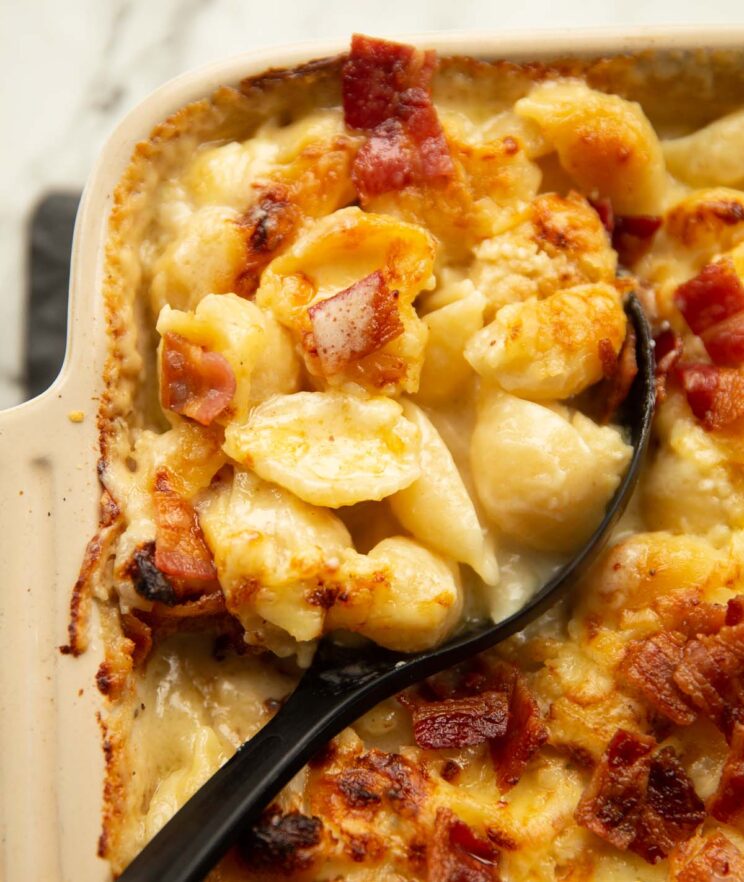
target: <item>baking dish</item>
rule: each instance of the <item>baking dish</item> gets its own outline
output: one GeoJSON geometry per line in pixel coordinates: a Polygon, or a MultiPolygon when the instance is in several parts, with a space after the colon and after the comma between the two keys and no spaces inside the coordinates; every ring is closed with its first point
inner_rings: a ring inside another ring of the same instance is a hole
{"type": "MultiPolygon", "coordinates": [[[[147,136],[154,125],[180,106],[208,94],[220,84],[231,84],[272,67],[287,67],[345,50],[346,42],[266,50],[217,63],[175,79],[151,95],[126,117],[105,146],[85,191],[74,239],[68,350],[64,367],[53,387],[37,399],[0,414],[0,447],[3,499],[0,514],[7,582],[0,601],[0,644],[4,653],[0,694],[3,724],[0,734],[0,828],[3,834],[0,877],[10,882],[30,880],[95,882],[109,878],[108,866],[94,856],[99,829],[103,762],[96,716],[98,701],[93,678],[100,656],[94,624],[90,652],[75,661],[57,651],[66,641],[70,589],[75,579],[86,542],[96,529],[98,488],[94,477],[97,454],[96,410],[106,346],[102,300],[99,295],[106,224],[113,190],[137,141],[147,136]]],[[[722,49],[744,47],[744,30],[697,30],[622,33],[562,32],[501,36],[497,34],[408,36],[406,40],[444,53],[538,61],[571,54],[597,56],[654,50],[662,60],[699,47],[722,49]]]]}

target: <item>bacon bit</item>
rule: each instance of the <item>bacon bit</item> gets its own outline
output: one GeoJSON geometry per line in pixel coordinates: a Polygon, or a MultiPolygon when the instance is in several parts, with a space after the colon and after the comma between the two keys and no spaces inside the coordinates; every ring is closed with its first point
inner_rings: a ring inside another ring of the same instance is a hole
{"type": "Polygon", "coordinates": [[[730,260],[726,260],[706,265],[698,275],[678,287],[674,295],[675,305],[679,308],[694,334],[699,335],[721,322],[744,310],[744,287],[738,277],[730,260]]]}
{"type": "Polygon", "coordinates": [[[343,68],[342,87],[345,121],[349,127],[368,131],[372,135],[359,151],[352,168],[352,179],[362,198],[402,188],[419,181],[446,182],[454,175],[454,167],[442,128],[431,100],[430,86],[436,63],[435,52],[421,52],[410,46],[358,35],[353,35],[350,55],[343,68]]]}
{"type": "Polygon", "coordinates": [[[264,813],[261,819],[249,832],[245,840],[240,843],[240,851],[247,865],[252,869],[276,872],[287,875],[309,868],[314,860],[314,851],[321,841],[323,826],[321,819],[315,816],[310,817],[297,811],[283,812],[276,806],[272,806],[264,813]]]}
{"type": "Polygon", "coordinates": [[[491,843],[476,836],[471,829],[448,809],[440,808],[437,812],[434,828],[432,844],[427,857],[427,882],[498,882],[499,878],[497,866],[499,854],[491,843]]]}
{"type": "Polygon", "coordinates": [[[709,264],[695,277],[677,288],[674,297],[675,302],[693,332],[700,336],[710,357],[717,365],[735,367],[744,363],[744,286],[738,276],[730,259],[726,259],[715,263],[709,264]]]}
{"type": "Polygon", "coordinates": [[[434,51],[422,52],[409,45],[353,34],[350,54],[342,70],[342,90],[345,122],[351,128],[369,130],[396,116],[401,95],[411,88],[428,89],[436,64],[436,55],[434,51]]]}
{"type": "Polygon", "coordinates": [[[698,836],[677,847],[670,857],[670,881],[675,882],[738,882],[744,878],[744,854],[726,837],[719,830],[706,838],[698,836]]]}
{"type": "Polygon", "coordinates": [[[744,416],[744,373],[734,368],[717,366],[701,363],[679,365],[676,372],[684,389],[689,404],[695,416],[707,431],[715,431],[744,416]]]}
{"type": "Polygon", "coordinates": [[[323,374],[329,376],[343,371],[349,364],[378,350],[388,342],[402,334],[404,330],[398,308],[398,293],[388,289],[381,272],[377,271],[360,280],[341,292],[310,307],[308,312],[312,327],[311,348],[317,354],[323,374]]]}
{"type": "MultiPolygon", "coordinates": [[[[456,669],[429,679],[415,692],[404,693],[397,698],[412,713],[414,721],[414,734],[416,738],[416,719],[426,718],[427,707],[442,708],[457,706],[457,702],[468,702],[486,696],[502,696],[508,708],[508,714],[501,735],[488,736],[489,749],[497,780],[501,789],[506,790],[518,782],[530,758],[547,741],[548,733],[537,705],[517,667],[507,662],[500,662],[488,667],[480,659],[468,670],[456,669]]],[[[478,707],[467,703],[466,707],[478,707]]]]}
{"type": "Polygon", "coordinates": [[[654,236],[662,224],[662,218],[658,216],[646,215],[638,215],[636,216],[615,216],[612,234],[612,244],[618,254],[619,262],[623,265],[628,266],[636,262],[648,249],[654,236]]]}
{"type": "Polygon", "coordinates": [[[637,835],[629,848],[652,864],[666,857],[678,842],[689,839],[705,818],[705,807],[671,746],[659,751],[652,760],[644,807],[639,820],[637,835]]]}
{"type": "Polygon", "coordinates": [[[665,748],[652,755],[656,742],[651,738],[619,729],[610,743],[578,805],[575,815],[577,822],[620,849],[633,851],[652,864],[666,856],[678,842],[689,838],[705,818],[704,807],[672,748],[665,748]]]}
{"type": "Polygon", "coordinates": [[[154,562],[160,572],[170,577],[179,597],[190,594],[201,593],[216,584],[216,572],[211,553],[206,544],[196,513],[190,503],[172,490],[167,471],[161,470],[156,475],[153,497],[157,537],[154,562]]]}
{"type": "Polygon", "coordinates": [[[210,425],[230,405],[236,389],[236,380],[230,365],[223,356],[195,344],[178,334],[168,332],[164,335],[161,363],[161,398],[162,406],[206,426],[210,425]]]}
{"type": "Polygon", "coordinates": [[[665,400],[666,392],[667,378],[683,354],[683,340],[673,330],[668,329],[663,331],[654,338],[655,376],[656,399],[659,403],[665,400]]]}
{"type": "Polygon", "coordinates": [[[408,137],[401,123],[393,118],[380,124],[361,147],[358,152],[351,170],[352,181],[358,192],[366,199],[386,192],[401,190],[415,182],[415,147],[408,137]]]}
{"type": "Polygon", "coordinates": [[[510,696],[507,730],[504,736],[490,741],[490,753],[500,788],[506,790],[518,782],[530,758],[547,740],[549,734],[540,714],[538,705],[520,674],[517,671],[510,696]]]}
{"type": "Polygon", "coordinates": [[[729,600],[727,604],[725,615],[725,626],[735,626],[744,623],[744,596],[740,595],[729,600]]]}
{"type": "Polygon", "coordinates": [[[674,674],[675,683],[698,711],[710,719],[730,741],[736,724],[744,722],[744,623],[731,626],[725,625],[716,635],[703,635],[689,640],[683,651],[682,659],[674,674]]]}
{"type": "Polygon", "coordinates": [[[622,850],[628,849],[636,836],[638,822],[648,784],[651,762],[651,753],[656,744],[653,738],[638,735],[619,729],[614,736],[594,772],[592,779],[581,797],[575,813],[576,822],[622,850]]]}
{"type": "Polygon", "coordinates": [[[625,338],[619,353],[615,356],[611,343],[605,337],[599,341],[599,353],[605,376],[605,381],[601,388],[601,399],[603,403],[601,418],[602,425],[608,423],[628,396],[638,371],[638,367],[636,355],[636,335],[634,327],[628,322],[625,338]]]}
{"type": "Polygon", "coordinates": [[[132,565],[132,573],[134,588],[139,595],[148,600],[170,606],[178,603],[178,596],[171,581],[159,570],[155,563],[155,543],[147,543],[134,553],[132,565]]]}
{"type": "Polygon", "coordinates": [[[484,743],[486,740],[506,735],[509,710],[507,695],[502,692],[488,691],[476,696],[457,699],[453,698],[419,705],[413,710],[413,728],[414,740],[418,746],[426,749],[457,748],[484,743]]]}
{"type": "Polygon", "coordinates": [[[734,727],[729,753],[722,772],[718,787],[709,804],[709,813],[718,820],[737,827],[744,832],[744,723],[737,723],[734,727]]]}
{"type": "Polygon", "coordinates": [[[602,224],[611,236],[615,226],[615,220],[614,211],[611,200],[607,197],[599,197],[595,198],[590,198],[587,200],[598,215],[602,224]]]}
{"type": "Polygon", "coordinates": [[[700,335],[703,343],[712,360],[718,365],[736,367],[744,364],[744,312],[740,312],[712,327],[700,335]]]}
{"type": "Polygon", "coordinates": [[[121,625],[124,636],[133,643],[131,654],[132,664],[136,667],[141,665],[148,657],[152,648],[153,642],[152,628],[133,613],[126,613],[121,615],[121,625]]]}
{"type": "Polygon", "coordinates": [[[302,219],[299,207],[291,198],[288,188],[277,184],[268,188],[237,222],[245,238],[246,246],[246,260],[234,283],[236,293],[245,298],[252,298],[260,282],[261,273],[278,251],[293,239],[302,219]]]}
{"type": "Polygon", "coordinates": [[[647,638],[633,642],[629,645],[620,668],[626,680],[640,692],[643,696],[656,710],[679,725],[690,725],[696,717],[685,696],[677,686],[674,680],[674,673],[682,658],[682,652],[686,642],[685,636],[679,633],[662,631],[647,638]]]}

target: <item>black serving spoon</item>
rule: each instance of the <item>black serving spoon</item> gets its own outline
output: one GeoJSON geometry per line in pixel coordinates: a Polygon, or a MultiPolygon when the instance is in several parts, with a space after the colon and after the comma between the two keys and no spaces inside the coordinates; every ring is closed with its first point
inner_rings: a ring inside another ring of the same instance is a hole
{"type": "Polygon", "coordinates": [[[199,882],[226,851],[257,820],[264,808],[321,747],[375,704],[420,680],[482,652],[519,631],[561,599],[596,558],[626,506],[634,488],[650,434],[655,401],[653,344],[648,324],[638,300],[631,295],[625,309],[636,330],[638,373],[618,419],[628,429],[634,450],[628,469],[610,502],[603,519],[585,546],[532,596],[522,608],[499,623],[470,624],[444,645],[412,655],[394,652],[372,645],[350,650],[326,638],[321,641],[312,664],[277,714],[200,788],[152,840],[119,878],[120,882],[199,882]]]}

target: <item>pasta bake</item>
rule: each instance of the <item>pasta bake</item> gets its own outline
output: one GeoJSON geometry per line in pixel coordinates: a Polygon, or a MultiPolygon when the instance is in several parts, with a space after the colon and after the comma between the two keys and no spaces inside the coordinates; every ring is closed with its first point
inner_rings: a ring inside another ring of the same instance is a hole
{"type": "MultiPolygon", "coordinates": [[[[616,417],[635,375],[635,341],[622,304],[634,291],[655,329],[658,405],[653,448],[637,492],[608,550],[572,598],[500,647],[384,702],[334,739],[288,787],[209,877],[216,882],[264,880],[425,880],[429,882],[714,882],[744,879],[744,446],[744,109],[720,99],[676,115],[684,91],[647,58],[519,64],[450,57],[357,34],[347,54],[228,85],[166,119],[137,147],[115,194],[109,225],[104,286],[110,348],[100,409],[102,516],[73,594],[69,653],[83,652],[92,598],[107,650],[96,681],[107,702],[101,721],[107,767],[100,852],[118,874],[201,784],[278,710],[327,633],[353,648],[366,640],[403,653],[434,647],[471,620],[499,620],[519,608],[591,536],[625,471],[632,451],[616,417]]],[[[705,81],[715,93],[719,79],[743,85],[726,66],[705,81]]]]}

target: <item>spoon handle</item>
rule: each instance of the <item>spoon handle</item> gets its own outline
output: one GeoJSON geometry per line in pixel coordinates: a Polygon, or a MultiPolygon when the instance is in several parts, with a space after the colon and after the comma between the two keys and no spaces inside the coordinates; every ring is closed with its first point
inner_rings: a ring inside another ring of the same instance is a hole
{"type": "Polygon", "coordinates": [[[160,831],[119,877],[119,882],[201,882],[222,855],[259,817],[263,809],[319,749],[378,700],[379,686],[375,681],[387,664],[368,666],[363,663],[355,666],[357,676],[333,676],[340,671],[319,665],[310,669],[276,715],[202,786],[160,831]]]}

